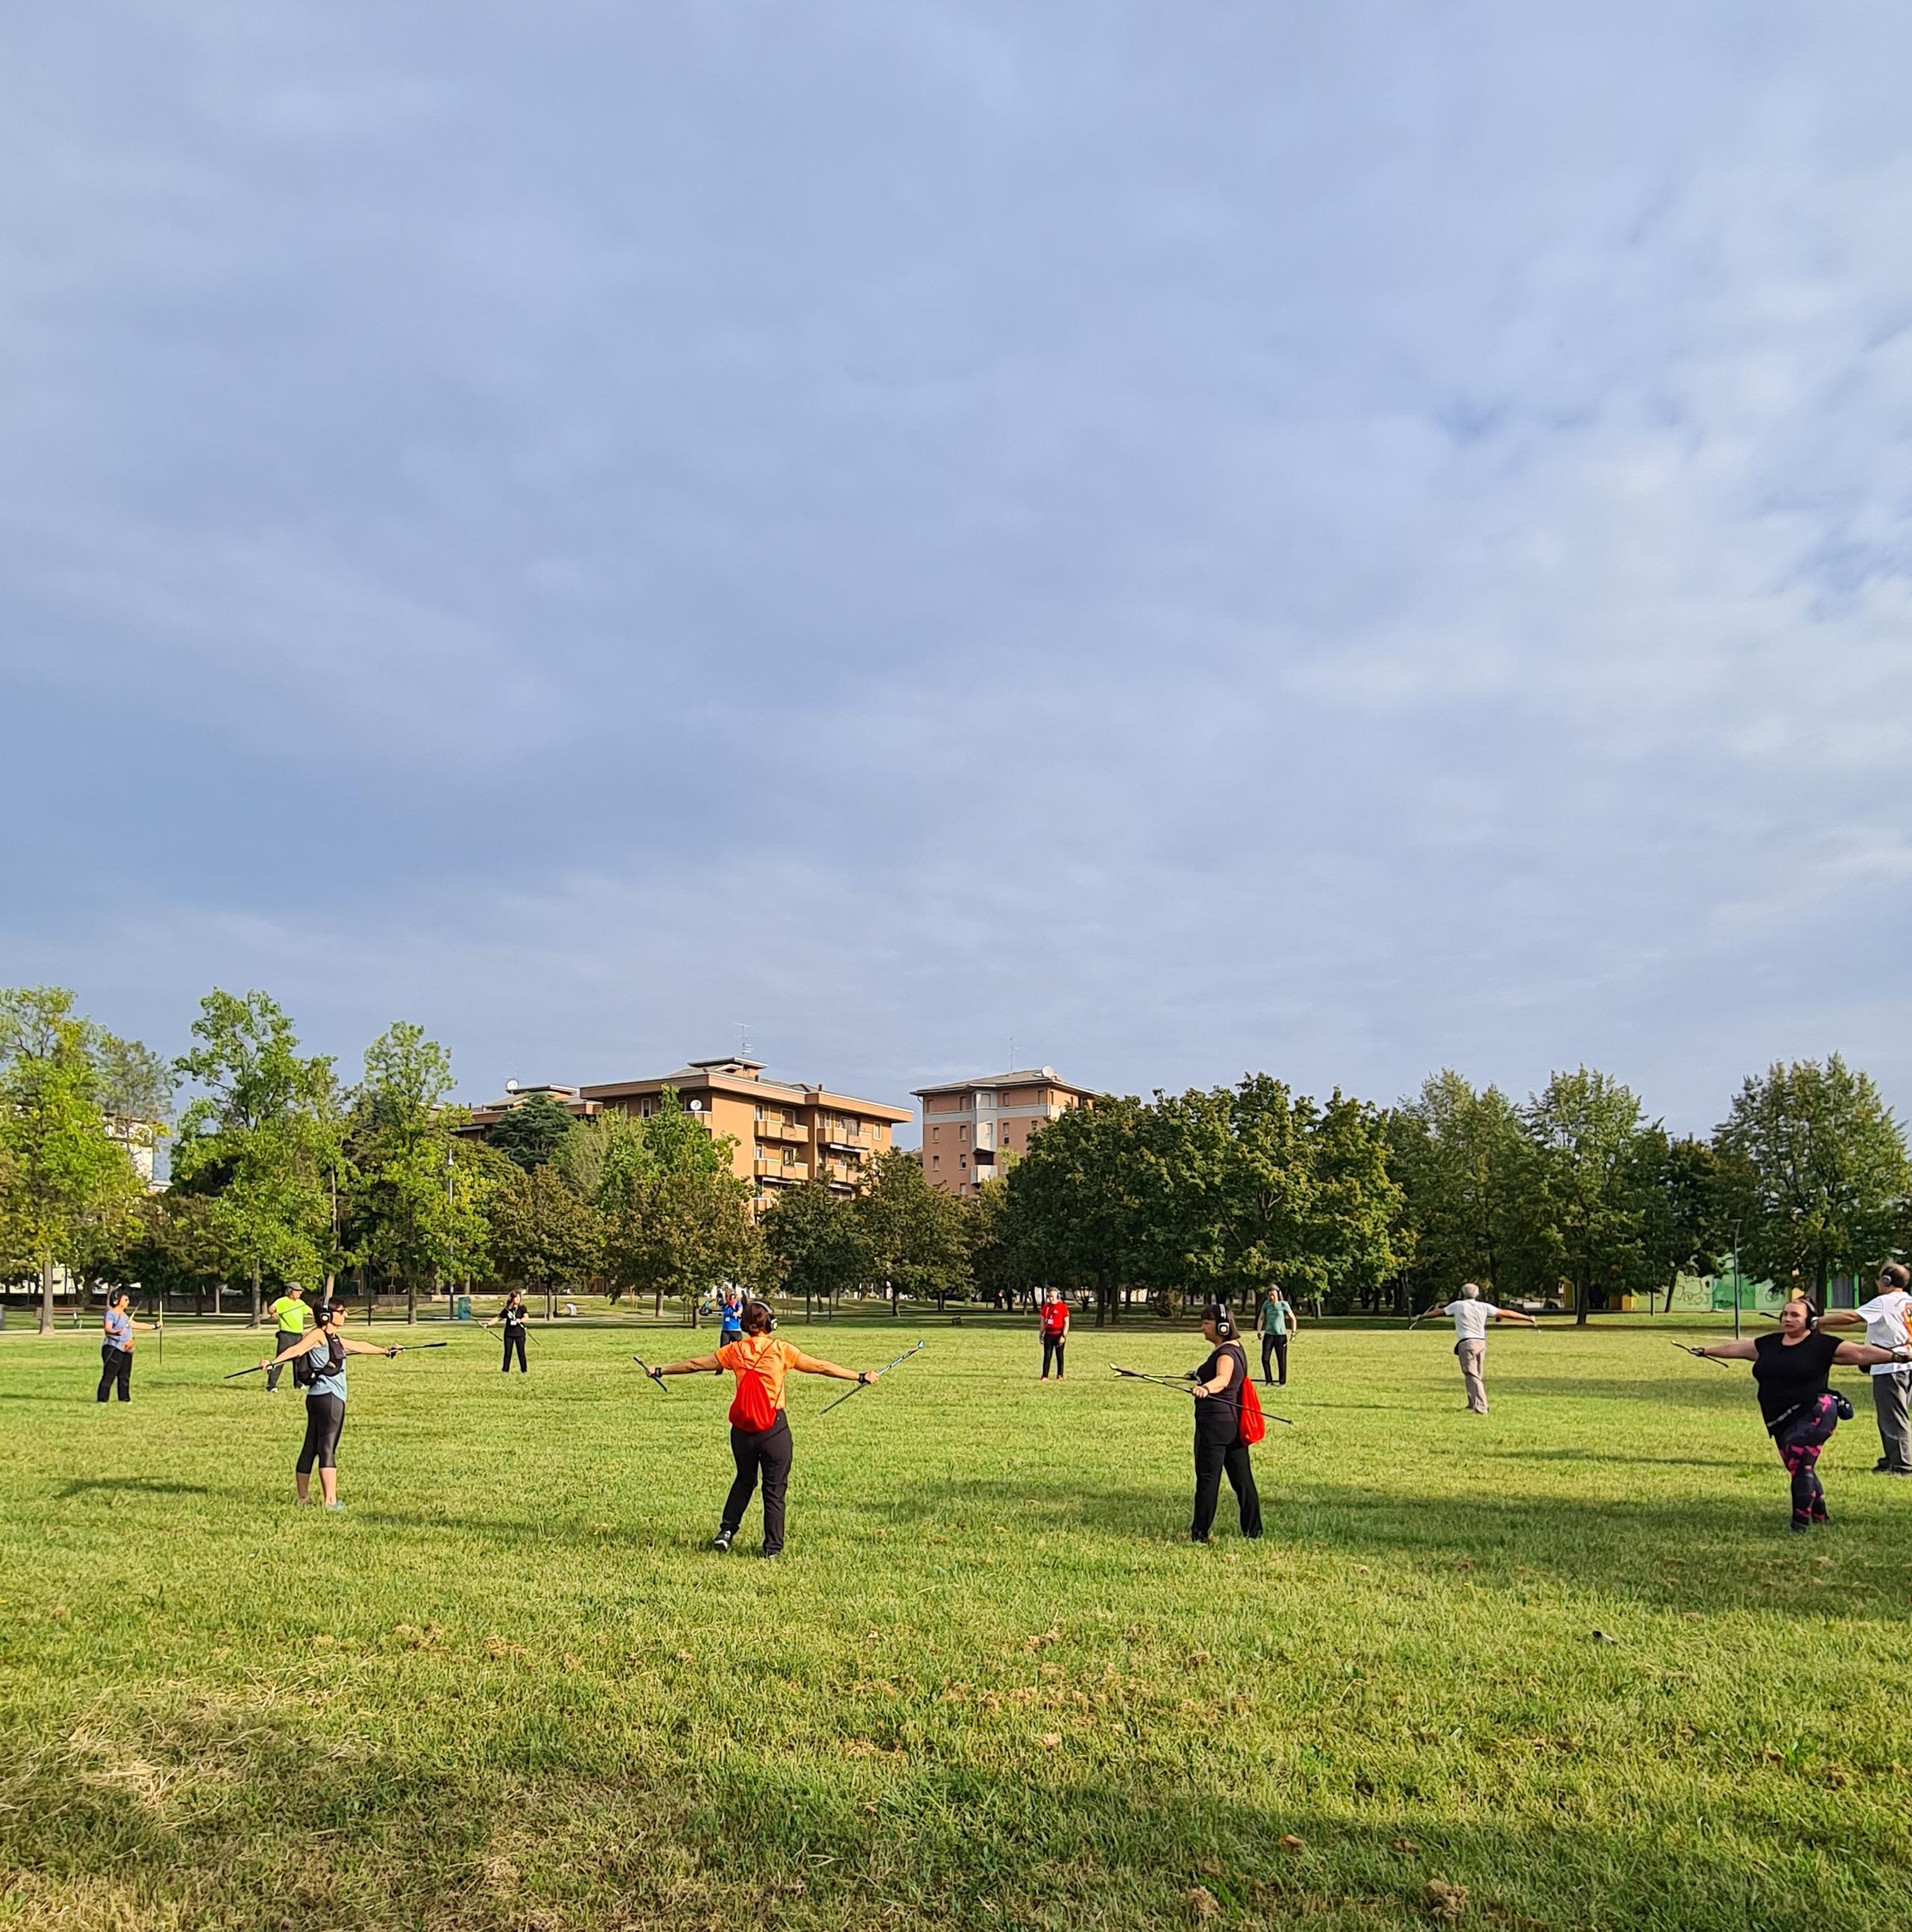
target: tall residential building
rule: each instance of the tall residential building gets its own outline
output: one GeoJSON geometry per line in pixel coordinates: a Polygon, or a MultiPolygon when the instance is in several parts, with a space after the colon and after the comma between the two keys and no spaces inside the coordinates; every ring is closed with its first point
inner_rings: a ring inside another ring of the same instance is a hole
{"type": "Polygon", "coordinates": [[[914,1091],[922,1103],[922,1156],[925,1175],[934,1186],[952,1193],[968,1194],[1002,1168],[1001,1155],[1025,1151],[1033,1133],[1075,1106],[1092,1103],[1093,1091],[1061,1080],[1052,1067],[1045,1066],[935,1084],[914,1091]]]}
{"type": "Polygon", "coordinates": [[[696,1061],[667,1075],[571,1088],[546,1087],[512,1090],[505,1100],[473,1111],[472,1130],[482,1131],[535,1092],[566,1106],[583,1118],[611,1109],[644,1118],[656,1112],[665,1088],[674,1089],[680,1104],[714,1134],[733,1139],[732,1171],[749,1183],[759,1207],[784,1188],[814,1178],[844,1196],[857,1191],[872,1162],[893,1144],[894,1129],[912,1118],[909,1110],[836,1093],[820,1084],[795,1084],[764,1078],[763,1062],[736,1055],[696,1061]]]}

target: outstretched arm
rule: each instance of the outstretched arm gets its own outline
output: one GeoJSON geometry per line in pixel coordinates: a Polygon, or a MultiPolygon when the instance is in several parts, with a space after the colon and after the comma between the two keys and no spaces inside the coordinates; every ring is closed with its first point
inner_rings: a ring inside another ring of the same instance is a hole
{"type": "Polygon", "coordinates": [[[787,1366],[797,1372],[860,1383],[874,1381],[875,1376],[868,1372],[854,1371],[818,1358],[812,1358],[793,1349],[788,1358],[787,1366]]]}
{"type": "Polygon", "coordinates": [[[1841,1342],[1837,1347],[1833,1358],[1835,1363],[1848,1366],[1871,1366],[1884,1364],[1912,1362],[1912,1349],[1904,1348],[1886,1348],[1866,1343],[1841,1342]]]}
{"type": "Polygon", "coordinates": [[[398,1345],[382,1346],[341,1336],[339,1340],[344,1352],[348,1354],[377,1355],[395,1358],[400,1351],[398,1345]]]}
{"type": "Polygon", "coordinates": [[[1496,1321],[1509,1321],[1523,1324],[1538,1328],[1540,1324],[1535,1318],[1522,1312],[1507,1308],[1497,1308],[1495,1315],[1496,1321]]]}
{"type": "Polygon", "coordinates": [[[721,1372],[723,1366],[716,1352],[684,1360],[653,1368],[650,1372],[653,1376],[721,1372]]]}
{"type": "Polygon", "coordinates": [[[1820,1316],[1817,1326],[1820,1328],[1844,1328],[1850,1327],[1862,1328],[1865,1325],[1865,1318],[1853,1310],[1831,1310],[1820,1316]]]}
{"type": "Polygon", "coordinates": [[[1757,1359],[1757,1351],[1754,1342],[1748,1338],[1695,1346],[1689,1351],[1694,1354],[1721,1360],[1754,1360],[1757,1359]]]}
{"type": "Polygon", "coordinates": [[[325,1330],[316,1328],[275,1355],[263,1358],[259,1366],[267,1367],[284,1364],[309,1352],[324,1337],[325,1330]]]}

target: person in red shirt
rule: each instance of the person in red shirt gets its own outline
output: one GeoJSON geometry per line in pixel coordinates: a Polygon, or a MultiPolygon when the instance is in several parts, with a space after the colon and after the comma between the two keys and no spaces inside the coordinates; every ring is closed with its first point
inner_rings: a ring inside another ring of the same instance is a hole
{"type": "Polygon", "coordinates": [[[1070,1314],[1067,1304],[1060,1288],[1048,1288],[1039,1312],[1043,1348],[1043,1367],[1040,1380],[1047,1381],[1052,1359],[1057,1380],[1063,1378],[1066,1340],[1069,1329],[1070,1314]]]}
{"type": "Polygon", "coordinates": [[[864,1384],[875,1379],[869,1372],[851,1370],[806,1354],[773,1336],[774,1315],[768,1304],[753,1298],[743,1309],[742,1338],[711,1353],[650,1369],[653,1379],[668,1375],[731,1372],[737,1381],[729,1414],[731,1444],[736,1472],[711,1547],[721,1553],[729,1551],[761,1474],[764,1493],[764,1558],[776,1558],[785,1546],[786,1497],[794,1450],[782,1402],[786,1374],[793,1371],[864,1384]]]}

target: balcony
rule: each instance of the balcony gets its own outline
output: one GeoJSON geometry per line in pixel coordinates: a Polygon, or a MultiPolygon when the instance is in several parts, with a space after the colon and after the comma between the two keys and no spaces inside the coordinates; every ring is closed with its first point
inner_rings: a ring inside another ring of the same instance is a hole
{"type": "Polygon", "coordinates": [[[776,1118],[770,1118],[754,1123],[754,1134],[759,1142],[807,1142],[809,1137],[809,1127],[800,1122],[788,1122],[776,1118]]]}
{"type": "Polygon", "coordinates": [[[794,1185],[809,1180],[811,1172],[809,1164],[805,1162],[773,1162],[760,1160],[754,1164],[755,1176],[771,1186],[794,1185]]]}

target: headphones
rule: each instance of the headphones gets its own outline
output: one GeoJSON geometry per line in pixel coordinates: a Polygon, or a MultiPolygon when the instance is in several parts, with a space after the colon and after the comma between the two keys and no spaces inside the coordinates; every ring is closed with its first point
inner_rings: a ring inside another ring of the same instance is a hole
{"type": "Polygon", "coordinates": [[[776,1312],[771,1304],[759,1298],[753,1298],[746,1301],[739,1318],[748,1316],[754,1308],[763,1308],[768,1316],[768,1324],[764,1333],[773,1333],[778,1325],[776,1312]]]}
{"type": "Polygon", "coordinates": [[[1213,1304],[1204,1310],[1203,1320],[1214,1323],[1218,1340],[1228,1341],[1235,1339],[1235,1328],[1225,1305],[1213,1304]]]}

